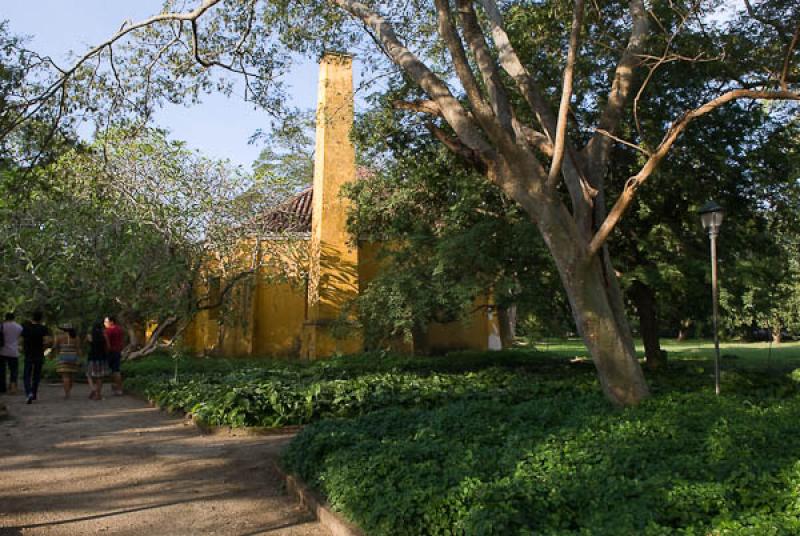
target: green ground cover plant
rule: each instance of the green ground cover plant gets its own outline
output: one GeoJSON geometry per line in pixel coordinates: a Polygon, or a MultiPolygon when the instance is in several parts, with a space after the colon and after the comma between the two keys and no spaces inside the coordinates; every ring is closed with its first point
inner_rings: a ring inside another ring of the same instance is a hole
{"type": "Polygon", "coordinates": [[[458,399],[528,400],[541,395],[542,384],[531,379],[532,374],[547,374],[551,383],[560,381],[577,389],[595,390],[594,375],[581,372],[581,380],[574,380],[571,368],[587,369],[585,364],[569,365],[537,352],[504,352],[500,353],[465,353],[435,358],[413,358],[380,354],[366,354],[303,364],[269,360],[234,363],[214,363],[209,371],[190,370],[179,374],[177,382],[166,358],[158,358],[147,364],[138,364],[129,371],[126,386],[167,409],[187,412],[206,425],[243,427],[244,426],[275,427],[306,424],[325,418],[353,417],[387,407],[433,407],[458,399]]]}
{"type": "MultiPolygon", "coordinates": [[[[126,387],[171,410],[188,412],[207,425],[240,427],[245,426],[272,427],[307,424],[325,418],[355,417],[390,406],[428,408],[463,399],[492,399],[517,402],[541,398],[552,392],[599,392],[591,363],[583,360],[568,360],[558,355],[523,349],[493,353],[463,352],[441,357],[410,357],[375,353],[343,357],[309,363],[264,359],[179,359],[177,377],[174,358],[159,356],[125,365],[126,387]]],[[[693,392],[712,384],[711,361],[682,359],[653,377],[652,390],[656,394],[674,391],[693,392]]],[[[751,382],[750,389],[793,389],[794,383],[768,382],[779,370],[757,372],[747,375],[736,371],[753,370],[739,359],[726,364],[723,377],[724,389],[741,388],[741,382],[751,382]]]]}
{"type": "MultiPolygon", "coordinates": [[[[598,391],[583,391],[553,385],[538,398],[523,401],[462,399],[433,408],[388,408],[353,419],[323,421],[305,428],[292,443],[284,457],[285,466],[321,491],[335,508],[372,535],[539,534],[621,535],[800,534],[800,439],[796,428],[800,418],[800,399],[789,375],[749,377],[728,373],[726,394],[717,398],[708,387],[695,392],[670,388],[674,378],[665,378],[659,394],[638,407],[620,411],[612,408],[598,391]]],[[[706,380],[705,372],[682,370],[706,380]]]]}

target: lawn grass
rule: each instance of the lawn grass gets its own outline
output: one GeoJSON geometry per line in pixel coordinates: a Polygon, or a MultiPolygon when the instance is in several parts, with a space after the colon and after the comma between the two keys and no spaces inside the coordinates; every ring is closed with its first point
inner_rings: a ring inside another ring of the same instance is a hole
{"type": "MultiPolygon", "coordinates": [[[[785,342],[777,345],[766,342],[732,342],[721,342],[720,347],[723,363],[734,364],[738,367],[791,369],[800,367],[800,342],[785,342]]],[[[675,361],[711,361],[714,357],[714,344],[712,340],[698,339],[679,341],[662,338],[661,347],[668,352],[668,359],[675,361]]],[[[563,358],[588,358],[588,352],[581,339],[552,339],[535,342],[522,347],[532,347],[542,352],[563,358]]],[[[644,351],[641,340],[636,340],[637,355],[644,359],[644,351]]]]}

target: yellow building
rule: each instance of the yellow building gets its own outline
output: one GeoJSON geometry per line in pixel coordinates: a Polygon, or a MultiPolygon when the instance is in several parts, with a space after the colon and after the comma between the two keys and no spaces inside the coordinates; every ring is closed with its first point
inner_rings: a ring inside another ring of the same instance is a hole
{"type": "MultiPolygon", "coordinates": [[[[323,56],[320,65],[313,186],[263,217],[266,227],[275,232],[245,246],[260,259],[260,275],[234,287],[228,303],[234,314],[222,315],[214,309],[199,312],[186,332],[186,344],[197,353],[215,353],[228,356],[295,356],[311,359],[364,351],[363,339],[357,330],[349,330],[345,336],[333,333],[332,327],[346,307],[381,269],[378,260],[379,244],[363,242],[353,246],[346,229],[347,201],[340,193],[343,185],[356,179],[355,151],[349,136],[353,121],[352,57],[343,54],[329,53],[323,56]],[[298,266],[295,276],[285,267],[298,266]]],[[[490,303],[485,301],[464,321],[428,326],[428,343],[431,348],[440,351],[463,349],[500,349],[499,325],[490,303]]],[[[210,276],[203,290],[213,297],[219,290],[220,280],[210,276]]],[[[411,343],[398,342],[397,349],[413,352],[411,343]]]]}

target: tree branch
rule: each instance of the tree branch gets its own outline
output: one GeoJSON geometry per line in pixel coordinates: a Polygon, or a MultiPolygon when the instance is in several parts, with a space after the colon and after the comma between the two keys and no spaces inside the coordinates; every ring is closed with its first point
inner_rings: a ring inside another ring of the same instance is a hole
{"type": "MultiPolygon", "coordinates": [[[[489,20],[490,28],[499,56],[500,66],[514,79],[521,94],[530,107],[551,144],[556,140],[557,122],[543,96],[542,92],[521,62],[512,45],[504,27],[503,19],[495,0],[480,0],[489,20]]],[[[567,157],[564,162],[565,167],[563,175],[569,192],[574,215],[580,228],[585,229],[589,221],[589,215],[593,196],[597,193],[584,176],[576,156],[571,148],[566,148],[567,157]]],[[[544,182],[547,177],[541,177],[544,182]]]]}
{"type": "Polygon", "coordinates": [[[494,58],[490,52],[479,23],[471,0],[457,0],[457,4],[465,38],[476,61],[489,95],[489,101],[495,116],[506,133],[513,136],[514,130],[512,123],[514,116],[509,99],[502,84],[494,58]]]}
{"type": "Polygon", "coordinates": [[[584,11],[584,0],[575,0],[575,6],[566,64],[564,71],[563,84],[557,122],[553,156],[547,180],[549,188],[555,188],[560,175],[564,155],[565,141],[567,129],[569,106],[572,96],[574,71],[584,11]]]}
{"type": "Polygon", "coordinates": [[[456,73],[463,86],[470,104],[480,124],[485,128],[493,121],[492,112],[482,94],[472,71],[460,38],[457,33],[450,14],[449,0],[434,0],[437,12],[438,31],[450,53],[456,73]]]}
{"type": "Polygon", "coordinates": [[[129,348],[123,349],[123,359],[127,361],[145,357],[158,349],[158,345],[161,334],[169,327],[175,324],[178,320],[178,316],[170,316],[159,323],[148,339],[142,347],[136,350],[129,348]]]}
{"type": "Polygon", "coordinates": [[[493,148],[484,138],[477,124],[469,117],[461,104],[452,94],[448,86],[408,49],[400,41],[396,35],[392,26],[383,18],[362,3],[352,0],[327,0],[328,2],[338,6],[360,20],[373,31],[386,54],[418,84],[436,103],[442,111],[442,115],[461,140],[472,149],[482,154],[492,156],[496,153],[493,148]]]}
{"type": "Polygon", "coordinates": [[[644,154],[649,157],[652,153],[649,151],[634,143],[629,142],[602,129],[596,129],[596,132],[609,137],[609,138],[622,144],[632,148],[644,154]]]}
{"type": "Polygon", "coordinates": [[[730,102],[741,99],[788,100],[800,101],[800,93],[785,91],[760,91],[744,89],[738,89],[727,92],[697,108],[687,112],[673,122],[658,147],[650,156],[647,162],[636,175],[628,179],[622,192],[604,221],[592,239],[589,246],[589,254],[594,255],[600,250],[610,234],[625,212],[634,198],[636,191],[652,174],[674,144],[677,139],[693,120],[706,114],[730,102]]]}
{"type": "Polygon", "coordinates": [[[528,144],[548,157],[552,157],[553,153],[553,146],[547,136],[542,133],[524,125],[520,125],[519,128],[528,144]]]}
{"type": "MultiPolygon", "coordinates": [[[[632,21],[632,29],[627,46],[615,70],[615,75],[606,105],[598,122],[598,130],[614,133],[621,119],[623,109],[631,92],[634,76],[634,71],[638,61],[638,56],[643,50],[648,31],[648,22],[643,0],[630,0],[629,9],[632,21]]],[[[599,178],[604,176],[612,144],[610,138],[597,132],[584,149],[587,159],[587,166],[591,171],[592,182],[596,187],[599,178]]]]}
{"type": "Polygon", "coordinates": [[[485,162],[481,159],[479,154],[462,143],[456,138],[447,134],[446,132],[432,123],[428,122],[425,125],[432,134],[435,137],[452,152],[458,156],[481,173],[485,174],[488,168],[485,162]]]}
{"type": "Polygon", "coordinates": [[[786,52],[785,54],[783,67],[779,82],[781,87],[784,91],[788,90],[787,79],[790,68],[792,56],[800,38],[800,24],[799,22],[791,41],[787,46],[786,52]]]}
{"type": "MultiPolygon", "coordinates": [[[[159,22],[172,21],[194,21],[223,0],[205,0],[193,11],[162,13],[132,24],[125,24],[113,35],[109,39],[94,47],[82,56],[68,69],[60,70],[60,76],[53,82],[37,97],[32,102],[44,103],[54,96],[67,80],[73,76],[88,60],[101,53],[105,48],[110,47],[115,43],[132,32],[159,22]]],[[[32,117],[38,111],[35,109],[24,114],[5,131],[4,135],[13,130],[18,126],[32,117]]]]}
{"type": "Polygon", "coordinates": [[[500,65],[516,83],[521,94],[535,115],[545,134],[551,141],[555,138],[556,126],[556,121],[543,97],[543,93],[522,63],[516,53],[504,28],[504,22],[495,0],[479,0],[488,17],[493,38],[498,52],[500,65]]]}
{"type": "Polygon", "coordinates": [[[193,19],[190,21],[192,49],[192,54],[195,60],[201,65],[206,68],[219,67],[229,71],[249,77],[251,76],[258,77],[258,73],[252,73],[240,68],[235,67],[231,64],[224,63],[213,59],[209,60],[202,57],[199,50],[199,40],[197,19],[193,19]]]}
{"type": "Polygon", "coordinates": [[[393,108],[400,110],[407,110],[431,115],[439,117],[442,117],[442,112],[438,105],[434,101],[428,100],[421,100],[409,101],[397,100],[392,102],[393,108]]]}

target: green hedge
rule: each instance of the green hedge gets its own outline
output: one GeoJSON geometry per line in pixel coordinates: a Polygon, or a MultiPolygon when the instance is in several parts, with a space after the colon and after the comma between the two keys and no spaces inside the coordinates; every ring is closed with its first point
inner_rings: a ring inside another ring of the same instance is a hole
{"type": "Polygon", "coordinates": [[[524,400],[539,396],[542,387],[536,378],[546,374],[549,383],[560,377],[574,389],[596,390],[596,379],[586,366],[578,367],[578,377],[573,367],[536,352],[454,353],[446,358],[416,358],[379,354],[364,354],[308,363],[268,360],[181,359],[178,363],[178,381],[174,381],[174,362],[165,355],[124,365],[125,387],[140,393],[166,409],[186,411],[209,425],[274,427],[306,424],[324,418],[357,416],[389,406],[431,407],[464,397],[524,400]]]}
{"type": "MultiPolygon", "coordinates": [[[[177,383],[158,377],[137,377],[126,383],[129,387],[142,393],[162,407],[172,410],[184,410],[208,425],[275,427],[306,424],[325,418],[354,417],[391,406],[415,408],[434,407],[460,399],[489,400],[513,402],[537,398],[542,395],[544,386],[532,380],[529,374],[514,372],[499,368],[490,368],[481,371],[456,374],[395,372],[361,374],[350,378],[325,379],[306,371],[248,369],[220,376],[195,374],[177,383]]],[[[572,391],[596,390],[591,381],[568,385],[572,391]]]]}
{"type": "Polygon", "coordinates": [[[712,393],[675,393],[650,400],[635,409],[615,412],[599,394],[576,394],[572,391],[516,403],[497,400],[460,400],[432,409],[391,408],[350,420],[324,421],[305,428],[294,440],[284,458],[286,467],[322,491],[337,510],[373,535],[579,534],[610,535],[800,534],[800,399],[795,396],[756,401],[740,396],[715,397],[712,393]]]}

